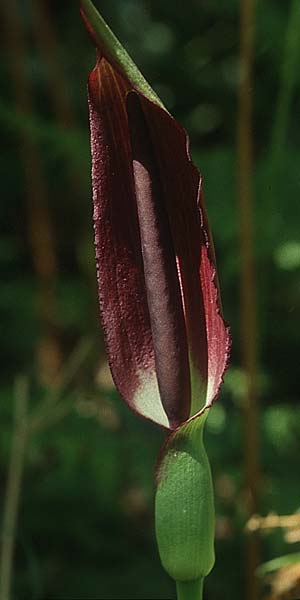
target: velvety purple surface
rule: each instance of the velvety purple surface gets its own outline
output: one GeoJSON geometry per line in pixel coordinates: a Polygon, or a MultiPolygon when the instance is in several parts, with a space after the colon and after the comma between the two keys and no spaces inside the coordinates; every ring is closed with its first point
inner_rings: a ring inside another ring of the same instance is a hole
{"type": "Polygon", "coordinates": [[[89,78],[89,97],[91,132],[95,237],[100,306],[109,360],[115,382],[124,400],[134,409],[139,410],[135,403],[135,394],[141,372],[156,374],[162,403],[169,420],[170,428],[174,428],[190,416],[190,387],[187,357],[187,341],[190,358],[200,379],[204,397],[199,400],[199,410],[205,403],[210,405],[217,395],[228,359],[229,349],[229,334],[222,318],[213,249],[201,191],[200,175],[189,156],[187,135],[181,126],[164,110],[135,91],[132,86],[102,56],[89,78]]]}

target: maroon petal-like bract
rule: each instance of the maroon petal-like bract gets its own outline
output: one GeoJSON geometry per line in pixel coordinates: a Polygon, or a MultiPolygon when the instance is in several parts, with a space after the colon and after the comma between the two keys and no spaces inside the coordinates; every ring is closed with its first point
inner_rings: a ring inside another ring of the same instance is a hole
{"type": "Polygon", "coordinates": [[[116,385],[125,401],[137,412],[172,430],[213,402],[219,389],[229,355],[229,334],[222,318],[213,249],[202,197],[200,176],[189,155],[187,135],[181,126],[162,108],[142,95],[101,55],[89,79],[89,99],[91,134],[95,238],[100,307],[110,365],[116,385]]]}

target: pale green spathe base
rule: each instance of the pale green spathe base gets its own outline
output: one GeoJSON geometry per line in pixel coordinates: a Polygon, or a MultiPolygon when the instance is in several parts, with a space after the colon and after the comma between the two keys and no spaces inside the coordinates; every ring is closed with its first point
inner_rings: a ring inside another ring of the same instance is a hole
{"type": "Polygon", "coordinates": [[[136,409],[140,414],[169,429],[169,421],[166,413],[163,407],[159,391],[156,373],[153,371],[141,370],[137,372],[138,384],[134,396],[134,405],[136,409]]]}
{"type": "Polygon", "coordinates": [[[177,581],[176,584],[177,596],[177,600],[203,600],[203,585],[204,579],[200,578],[193,581],[177,581]]]}

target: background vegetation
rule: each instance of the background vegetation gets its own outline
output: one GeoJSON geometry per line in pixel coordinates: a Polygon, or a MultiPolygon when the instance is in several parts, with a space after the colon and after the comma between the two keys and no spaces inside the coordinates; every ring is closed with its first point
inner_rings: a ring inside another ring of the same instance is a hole
{"type": "MultiPolygon", "coordinates": [[[[2,566],[6,578],[13,534],[15,542],[11,597],[19,600],[158,599],[175,598],[174,585],[163,572],[158,559],[153,530],[153,470],[164,434],[128,411],[116,394],[107,369],[99,320],[93,249],[86,78],[94,63],[94,51],[79,18],[77,2],[62,0],[12,0],[2,5],[0,121],[2,126],[0,259],[3,276],[0,289],[1,325],[0,450],[1,508],[6,516],[2,533],[2,566]],[[13,523],[21,493],[16,531],[13,523]]],[[[215,240],[225,315],[233,334],[232,366],[207,425],[206,442],[215,481],[217,518],[216,565],[206,584],[205,599],[244,598],[253,572],[248,552],[254,551],[254,564],[292,553],[286,567],[283,560],[271,574],[262,569],[261,587],[251,598],[299,598],[300,564],[295,553],[300,550],[300,527],[297,513],[300,502],[299,462],[300,448],[299,368],[300,244],[299,232],[300,152],[299,103],[300,19],[298,1],[267,0],[256,4],[252,91],[253,99],[253,268],[255,276],[250,291],[257,300],[257,322],[251,338],[257,349],[256,397],[258,409],[250,429],[259,440],[259,463],[255,465],[255,504],[246,468],[245,438],[248,432],[247,383],[242,349],[247,334],[241,324],[241,211],[237,188],[240,154],[237,150],[238,92],[241,77],[239,5],[238,0],[207,0],[184,2],[144,0],[101,0],[101,11],[167,105],[189,131],[194,159],[203,174],[206,201],[215,240]],[[253,518],[246,532],[253,508],[264,516],[272,513],[292,516],[277,528],[253,518]]]]}

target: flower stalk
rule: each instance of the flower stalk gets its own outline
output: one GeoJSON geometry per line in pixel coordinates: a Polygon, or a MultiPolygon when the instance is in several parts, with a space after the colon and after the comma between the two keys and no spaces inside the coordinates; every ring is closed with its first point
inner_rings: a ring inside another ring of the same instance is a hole
{"type": "Polygon", "coordinates": [[[177,596],[177,600],[202,600],[203,596],[203,585],[204,579],[200,577],[198,580],[192,581],[177,581],[176,584],[177,596]]]}

